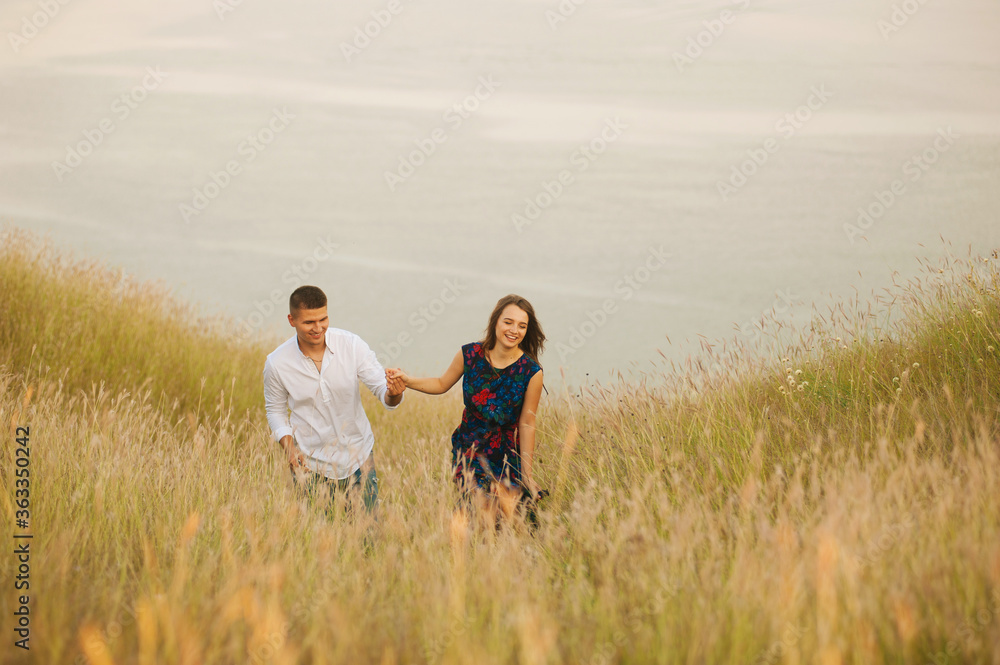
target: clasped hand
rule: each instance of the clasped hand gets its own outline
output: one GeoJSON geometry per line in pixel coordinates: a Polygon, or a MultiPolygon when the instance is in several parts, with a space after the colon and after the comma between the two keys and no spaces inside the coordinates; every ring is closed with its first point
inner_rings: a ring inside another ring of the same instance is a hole
{"type": "Polygon", "coordinates": [[[399,368],[387,368],[385,372],[388,394],[392,396],[397,396],[402,394],[406,388],[409,377],[399,368]]]}

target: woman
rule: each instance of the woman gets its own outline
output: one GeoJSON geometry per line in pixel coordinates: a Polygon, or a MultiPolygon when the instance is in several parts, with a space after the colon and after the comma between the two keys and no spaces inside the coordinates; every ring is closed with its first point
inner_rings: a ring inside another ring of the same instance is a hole
{"type": "Polygon", "coordinates": [[[535,445],[535,419],[543,383],[543,372],[538,361],[545,339],[531,304],[519,295],[509,295],[499,300],[490,317],[483,341],[463,345],[441,378],[412,378],[398,368],[387,370],[388,380],[401,380],[406,387],[428,394],[444,394],[462,377],[465,408],[461,422],[452,435],[454,479],[466,495],[486,493],[492,499],[504,494],[540,498],[540,493],[533,477],[533,456],[535,445]]]}

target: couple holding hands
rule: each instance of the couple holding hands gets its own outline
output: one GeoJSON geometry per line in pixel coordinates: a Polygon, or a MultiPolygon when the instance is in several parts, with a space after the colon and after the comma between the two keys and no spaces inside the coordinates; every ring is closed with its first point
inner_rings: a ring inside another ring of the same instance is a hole
{"type": "Polygon", "coordinates": [[[302,286],[290,296],[288,321],[297,333],[267,356],[263,371],[265,406],[270,429],[285,453],[297,484],[311,498],[327,502],[327,515],[332,515],[333,500],[337,494],[360,495],[368,512],[377,504],[378,480],[374,462],[374,435],[362,406],[357,384],[359,379],[389,411],[400,405],[406,388],[433,395],[446,393],[462,377],[464,409],[460,423],[452,435],[453,478],[467,502],[493,511],[527,498],[531,517],[535,501],[543,495],[532,477],[536,414],[542,390],[543,374],[538,359],[546,340],[530,302],[514,294],[500,299],[492,312],[482,340],[463,345],[441,377],[413,378],[399,368],[383,369],[369,346],[354,333],[329,327],[326,295],[316,286],[302,286]]]}

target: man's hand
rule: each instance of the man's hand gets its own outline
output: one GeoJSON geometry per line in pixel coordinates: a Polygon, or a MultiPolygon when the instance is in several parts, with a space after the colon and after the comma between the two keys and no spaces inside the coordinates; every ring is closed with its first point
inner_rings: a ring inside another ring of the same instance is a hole
{"type": "Polygon", "coordinates": [[[388,394],[393,397],[401,395],[406,388],[406,376],[400,369],[386,369],[386,381],[388,394]]]}
{"type": "Polygon", "coordinates": [[[292,435],[285,435],[279,442],[286,455],[289,465],[293,475],[297,474],[298,470],[308,471],[305,462],[305,457],[295,444],[292,435]]]}

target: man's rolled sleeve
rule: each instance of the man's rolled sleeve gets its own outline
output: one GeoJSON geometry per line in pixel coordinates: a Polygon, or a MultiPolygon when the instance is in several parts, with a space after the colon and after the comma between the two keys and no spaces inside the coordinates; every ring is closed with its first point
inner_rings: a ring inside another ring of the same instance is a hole
{"type": "MultiPolygon", "coordinates": [[[[359,336],[355,342],[358,346],[358,356],[361,360],[358,369],[358,377],[387,410],[395,410],[399,405],[391,406],[385,402],[385,396],[388,391],[384,368],[378,361],[375,353],[359,336]]],[[[402,403],[402,395],[400,403],[402,403]]]]}
{"type": "Polygon", "coordinates": [[[278,378],[269,358],[265,363],[263,373],[263,381],[265,404],[267,419],[275,441],[279,441],[285,436],[293,435],[293,430],[290,423],[288,409],[288,393],[284,386],[278,378]]]}

